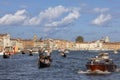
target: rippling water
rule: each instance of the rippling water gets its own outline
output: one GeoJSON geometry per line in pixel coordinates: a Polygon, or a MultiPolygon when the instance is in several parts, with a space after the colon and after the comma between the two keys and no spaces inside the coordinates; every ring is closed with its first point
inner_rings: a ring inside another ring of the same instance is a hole
{"type": "MultiPolygon", "coordinates": [[[[88,59],[97,55],[99,53],[97,52],[79,51],[70,51],[72,52],[68,53],[66,58],[61,57],[59,53],[57,52],[53,52],[52,57],[53,61],[51,65],[52,66],[48,68],[38,69],[37,61],[38,59],[38,54],[34,54],[33,56],[29,56],[28,54],[17,54],[12,56],[8,59],[3,59],[1,55],[0,58],[0,80],[119,80],[120,78],[120,72],[115,72],[111,74],[103,75],[93,75],[79,74],[78,71],[81,70],[85,71],[86,69],[85,65],[88,59]]],[[[113,54],[113,52],[108,52],[110,53],[110,57],[113,58],[114,61],[120,69],[120,52],[117,54],[113,54]]]]}

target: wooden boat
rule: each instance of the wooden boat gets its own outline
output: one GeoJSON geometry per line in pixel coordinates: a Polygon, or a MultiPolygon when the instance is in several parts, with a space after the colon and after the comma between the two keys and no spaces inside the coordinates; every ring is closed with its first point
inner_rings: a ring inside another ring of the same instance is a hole
{"type": "Polygon", "coordinates": [[[113,60],[109,58],[109,54],[107,53],[101,53],[97,56],[95,57],[97,58],[92,58],[88,61],[86,65],[87,69],[93,72],[98,71],[103,71],[104,72],[105,71],[112,72],[116,71],[117,66],[114,64],[113,60]]]}
{"type": "Polygon", "coordinates": [[[50,67],[52,61],[50,57],[50,56],[41,55],[39,58],[38,63],[38,67],[41,68],[50,67]]]}
{"type": "Polygon", "coordinates": [[[23,51],[20,52],[23,54],[25,54],[25,52],[23,51]]]}
{"type": "Polygon", "coordinates": [[[33,56],[33,54],[31,53],[29,53],[29,56],[33,56]]]}
{"type": "Polygon", "coordinates": [[[65,54],[65,49],[61,49],[60,54],[62,57],[67,57],[66,52],[65,54]]]}
{"type": "Polygon", "coordinates": [[[33,56],[32,50],[29,50],[29,56],[33,56]]]}
{"type": "Polygon", "coordinates": [[[67,57],[65,53],[63,54],[62,52],[61,56],[63,57],[67,57]]]}
{"type": "Polygon", "coordinates": [[[9,58],[11,56],[9,54],[3,53],[3,58],[9,58]]]}

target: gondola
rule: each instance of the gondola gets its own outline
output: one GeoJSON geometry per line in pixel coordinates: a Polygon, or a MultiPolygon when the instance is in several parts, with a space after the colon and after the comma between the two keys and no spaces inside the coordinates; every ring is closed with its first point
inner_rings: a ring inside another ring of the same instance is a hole
{"type": "Polygon", "coordinates": [[[23,51],[20,52],[23,54],[25,54],[25,52],[23,51]]]}
{"type": "Polygon", "coordinates": [[[29,56],[33,56],[33,55],[32,51],[29,51],[29,56]]]}
{"type": "Polygon", "coordinates": [[[33,56],[32,52],[31,54],[30,52],[29,56],[33,56]]]}
{"type": "Polygon", "coordinates": [[[38,62],[38,66],[39,68],[43,68],[50,67],[52,60],[49,56],[41,55],[39,58],[38,62]]]}
{"type": "Polygon", "coordinates": [[[60,53],[62,57],[67,57],[67,55],[63,52],[60,53]]]}
{"type": "Polygon", "coordinates": [[[9,58],[11,56],[8,54],[3,53],[3,58],[9,58]]]}
{"type": "Polygon", "coordinates": [[[60,55],[63,57],[67,57],[66,54],[62,54],[64,55],[60,55]]]}

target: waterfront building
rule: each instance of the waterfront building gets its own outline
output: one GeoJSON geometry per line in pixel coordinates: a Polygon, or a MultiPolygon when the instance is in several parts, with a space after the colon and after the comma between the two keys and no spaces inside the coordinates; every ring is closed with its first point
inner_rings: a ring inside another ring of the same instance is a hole
{"type": "Polygon", "coordinates": [[[66,40],[54,39],[53,41],[54,45],[54,49],[56,49],[56,50],[61,48],[68,49],[72,49],[74,45],[74,43],[66,40]]]}
{"type": "Polygon", "coordinates": [[[21,40],[22,42],[24,50],[25,49],[29,49],[33,47],[34,45],[34,41],[31,39],[23,39],[21,40]]]}
{"type": "Polygon", "coordinates": [[[75,48],[77,50],[88,50],[90,45],[90,43],[88,42],[84,42],[80,43],[76,43],[75,48]]]}
{"type": "Polygon", "coordinates": [[[106,36],[105,41],[106,42],[110,42],[110,40],[108,36],[106,36]]]}
{"type": "Polygon", "coordinates": [[[103,43],[103,49],[110,50],[120,50],[120,42],[106,42],[108,43],[103,43]]]}
{"type": "Polygon", "coordinates": [[[10,34],[6,34],[8,33],[4,34],[0,34],[0,51],[1,51],[7,46],[11,46],[10,39],[10,34]]]}
{"type": "Polygon", "coordinates": [[[14,47],[15,52],[19,52],[23,49],[23,45],[21,39],[10,39],[11,43],[11,46],[14,47]]]}
{"type": "Polygon", "coordinates": [[[34,44],[33,47],[43,47],[44,46],[43,42],[44,43],[42,39],[38,39],[37,35],[34,35],[33,40],[34,44]]]}
{"type": "Polygon", "coordinates": [[[76,49],[79,50],[102,50],[102,46],[103,46],[102,42],[98,40],[99,41],[88,42],[76,43],[76,49]]]}
{"type": "Polygon", "coordinates": [[[34,47],[38,47],[36,48],[43,47],[48,47],[54,50],[57,50],[61,48],[72,50],[120,50],[120,42],[110,42],[110,40],[108,36],[106,38],[102,38],[102,39],[90,42],[85,42],[77,43],[65,40],[55,39],[45,39],[47,40],[38,39],[37,35],[34,35],[33,39],[12,39],[10,38],[10,34],[0,34],[0,51],[2,51],[5,47],[9,47],[10,46],[14,47],[15,51],[16,52],[17,52],[23,49],[30,49],[34,47]]]}
{"type": "Polygon", "coordinates": [[[66,44],[66,48],[70,50],[74,50],[75,49],[74,44],[75,46],[75,43],[70,41],[67,41],[66,44]]]}

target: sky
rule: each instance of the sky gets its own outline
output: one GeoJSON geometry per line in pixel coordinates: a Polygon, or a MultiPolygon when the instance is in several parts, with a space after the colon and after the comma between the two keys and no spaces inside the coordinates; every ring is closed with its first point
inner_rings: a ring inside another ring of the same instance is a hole
{"type": "Polygon", "coordinates": [[[93,41],[98,40],[107,36],[110,38],[110,41],[115,42],[120,42],[120,36],[119,38],[120,32],[120,0],[0,0],[0,34],[8,33],[10,34],[12,38],[18,38],[29,39],[33,38],[34,35],[37,35],[38,38],[42,38],[47,39],[45,38],[62,39],[71,41],[75,41],[75,40],[77,36],[81,36],[83,37],[85,41],[93,41]]]}

